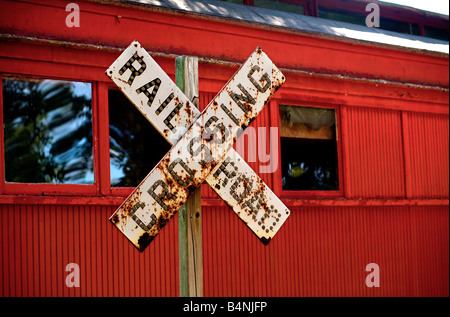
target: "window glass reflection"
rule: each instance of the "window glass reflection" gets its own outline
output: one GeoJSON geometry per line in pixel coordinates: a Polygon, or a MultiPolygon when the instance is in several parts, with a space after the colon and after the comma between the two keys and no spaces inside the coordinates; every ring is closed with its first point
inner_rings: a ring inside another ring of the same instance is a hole
{"type": "Polygon", "coordinates": [[[3,90],[4,136],[5,160],[5,177],[7,182],[92,184],[94,180],[93,165],[91,91],[91,83],[65,81],[44,79],[3,78],[3,90]]]}
{"type": "Polygon", "coordinates": [[[110,162],[111,184],[114,187],[136,187],[158,163],[170,149],[170,145],[125,96],[121,91],[111,89],[108,94],[109,116],[110,146],[110,162]]]}

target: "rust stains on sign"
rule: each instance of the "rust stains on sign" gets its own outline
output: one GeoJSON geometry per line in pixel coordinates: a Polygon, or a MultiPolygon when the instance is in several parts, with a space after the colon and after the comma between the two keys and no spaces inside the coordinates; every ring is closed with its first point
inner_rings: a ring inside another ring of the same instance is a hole
{"type": "Polygon", "coordinates": [[[237,156],[232,147],[237,137],[237,130],[248,126],[279,87],[284,81],[284,77],[281,73],[259,47],[254,52],[201,114],[191,104],[156,63],[136,42],[126,50],[106,72],[143,114],[174,146],[118,209],[110,219],[141,252],[149,244],[185,202],[187,198],[205,179],[232,208],[262,241],[270,241],[278,228],[277,221],[281,225],[287,216],[280,218],[276,210],[287,208],[280,201],[240,157],[234,171],[230,176],[225,170],[225,157],[231,153],[237,156]],[[230,181],[224,180],[222,186],[218,184],[222,171],[230,177],[230,181]]]}

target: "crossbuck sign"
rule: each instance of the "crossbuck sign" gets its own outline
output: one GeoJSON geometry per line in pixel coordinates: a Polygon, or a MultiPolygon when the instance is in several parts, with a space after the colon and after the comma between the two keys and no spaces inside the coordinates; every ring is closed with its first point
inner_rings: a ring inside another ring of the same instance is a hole
{"type": "Polygon", "coordinates": [[[264,244],[268,243],[290,214],[289,210],[236,152],[233,147],[239,129],[247,127],[286,79],[259,46],[202,112],[195,107],[139,43],[135,40],[105,72],[128,98],[172,146],[170,150],[111,216],[110,221],[142,252],[187,200],[189,195],[205,180],[248,226],[264,244]]]}

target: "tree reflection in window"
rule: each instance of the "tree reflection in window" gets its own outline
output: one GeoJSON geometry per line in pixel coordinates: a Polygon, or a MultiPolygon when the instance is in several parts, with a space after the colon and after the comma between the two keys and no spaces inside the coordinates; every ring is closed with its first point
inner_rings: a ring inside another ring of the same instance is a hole
{"type": "Polygon", "coordinates": [[[91,83],[74,82],[54,80],[43,80],[16,78],[3,78],[4,143],[5,153],[5,178],[7,182],[92,184],[94,182],[92,134],[91,83]]]}
{"type": "Polygon", "coordinates": [[[112,187],[136,187],[158,163],[170,149],[170,145],[125,96],[121,91],[111,89],[108,93],[110,144],[110,161],[111,183],[112,187]]]}
{"type": "Polygon", "coordinates": [[[331,109],[315,108],[280,105],[280,137],[282,169],[282,184],[283,190],[339,190],[338,175],[337,148],[335,114],[335,110],[331,109]]]}

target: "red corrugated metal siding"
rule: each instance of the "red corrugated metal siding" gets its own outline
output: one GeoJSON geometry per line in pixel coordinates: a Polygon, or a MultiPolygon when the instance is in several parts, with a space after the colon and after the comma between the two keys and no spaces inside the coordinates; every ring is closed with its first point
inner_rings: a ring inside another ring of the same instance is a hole
{"type": "Polygon", "coordinates": [[[444,198],[449,196],[449,122],[448,115],[429,114],[421,113],[407,113],[407,130],[409,141],[410,154],[407,159],[410,161],[411,177],[411,198],[444,198]]]}
{"type": "MultiPolygon", "coordinates": [[[[44,6],[35,1],[9,1],[2,22],[11,38],[2,43],[0,66],[2,73],[93,81],[105,90],[107,79],[102,72],[120,53],[114,48],[123,48],[136,38],[150,51],[194,55],[241,63],[257,45],[261,45],[278,66],[289,68],[287,82],[274,97],[297,104],[311,103],[317,106],[335,106],[345,118],[345,125],[338,121],[339,134],[345,128],[343,140],[344,196],[323,202],[323,192],[311,203],[317,206],[291,208],[292,214],[268,246],[264,246],[228,207],[204,207],[203,229],[204,293],[208,296],[449,296],[448,130],[448,90],[390,83],[383,80],[448,87],[448,58],[361,45],[293,33],[232,24],[220,20],[208,21],[184,14],[175,14],[83,1],[81,28],[60,28],[59,24],[67,15],[64,2],[52,0],[44,6]],[[365,266],[372,261],[380,265],[381,288],[367,288],[365,266]],[[444,198],[435,206],[412,206],[425,201],[397,200],[398,198],[444,198]],[[353,206],[367,199],[376,199],[383,207],[353,206]],[[107,47],[78,47],[50,41],[46,39],[107,47]],[[352,199],[353,207],[344,206],[347,201],[341,198],[352,199]],[[354,76],[352,80],[338,77],[345,74],[354,76]],[[51,16],[52,23],[42,19],[42,15],[51,16]],[[377,82],[355,77],[378,78],[377,82]],[[102,25],[104,32],[98,32],[98,25],[102,25]],[[231,48],[227,43],[240,43],[231,48]],[[10,14],[26,11],[26,15],[10,14]],[[342,202],[340,206],[324,206],[342,202]],[[153,36],[147,37],[150,28],[153,36]]],[[[4,195],[0,208],[1,254],[0,296],[178,296],[178,242],[176,216],[141,255],[107,220],[116,208],[111,205],[81,205],[92,198],[82,195],[109,195],[124,191],[110,189],[108,169],[101,168],[98,187],[70,199],[72,203],[47,203],[33,191],[24,192],[29,186],[18,185],[10,192],[12,184],[1,184],[4,195]],[[65,287],[65,266],[72,262],[79,263],[81,271],[81,288],[65,287]],[[11,204],[23,198],[15,194],[26,195],[27,203],[11,204]]],[[[200,108],[204,107],[231,76],[237,65],[211,61],[200,63],[200,108]]],[[[108,155],[107,121],[99,119],[100,143],[99,162],[106,162],[108,155]]],[[[277,125],[269,115],[265,109],[251,126],[268,127],[277,125]]],[[[103,118],[107,95],[104,90],[98,97],[98,117],[103,118]]],[[[174,67],[172,56],[158,61],[172,76],[174,67]]],[[[75,195],[66,188],[80,187],[55,185],[57,195],[75,195]]],[[[202,185],[202,198],[213,198],[218,196],[206,185],[202,185]]],[[[272,188],[276,174],[260,174],[263,180],[272,188]]],[[[205,199],[205,204],[221,204],[220,200],[205,199]]],[[[248,162],[258,174],[259,162],[248,162]]],[[[293,202],[304,203],[297,197],[291,197],[293,202]]]]}
{"type": "Polygon", "coordinates": [[[0,210],[1,236],[0,257],[2,261],[0,279],[0,296],[173,296],[178,296],[178,238],[177,221],[172,221],[164,228],[164,238],[155,240],[142,254],[118,231],[107,220],[116,208],[102,206],[2,205],[0,210]],[[67,263],[77,263],[80,268],[80,288],[68,288],[65,283],[65,279],[68,274],[65,270],[67,263]]]}
{"type": "MultiPolygon", "coordinates": [[[[204,207],[203,229],[204,243],[204,287],[206,296],[448,296],[449,283],[448,278],[449,257],[448,206],[324,207],[291,208],[292,214],[268,246],[263,246],[228,207],[204,207]],[[376,263],[380,266],[381,288],[368,288],[365,284],[366,273],[365,268],[368,263],[376,263]]],[[[347,143],[349,156],[346,162],[350,171],[347,187],[346,199],[384,199],[405,198],[405,189],[404,142],[402,134],[402,111],[369,108],[347,107],[347,143]]],[[[444,115],[415,114],[424,121],[429,117],[434,118],[433,123],[444,137],[433,143],[441,149],[437,164],[448,159],[448,151],[444,145],[448,137],[448,117],[444,115]]],[[[251,126],[270,126],[270,119],[261,115],[251,126]]],[[[212,190],[204,186],[204,197],[216,197],[212,190]]],[[[259,174],[271,187],[273,175],[259,174]]],[[[248,164],[257,172],[259,167],[257,162],[248,164]]],[[[442,180],[448,187],[448,177],[442,180]]],[[[422,146],[422,151],[428,151],[427,146],[422,146]]],[[[408,142],[415,142],[412,135],[408,142]]],[[[421,147],[420,141],[415,148],[421,147]]],[[[432,163],[438,157],[433,156],[432,163]]],[[[448,197],[448,193],[439,197],[448,197]]],[[[437,181],[432,178],[429,182],[437,181]]]]}
{"type": "Polygon", "coordinates": [[[416,234],[413,237],[414,254],[417,275],[415,277],[415,288],[417,296],[449,296],[449,212],[448,205],[440,208],[423,207],[411,208],[411,219],[414,225],[414,230],[416,234]]]}
{"type": "Polygon", "coordinates": [[[310,207],[293,209],[290,218],[283,226],[269,246],[262,245],[228,207],[216,208],[204,208],[203,219],[204,255],[204,282],[205,296],[448,296],[449,284],[448,266],[449,262],[448,250],[449,246],[448,207],[399,207],[310,207]],[[377,263],[380,268],[380,288],[368,288],[365,284],[366,273],[365,268],[368,263],[377,263]]]}
{"type": "Polygon", "coordinates": [[[392,198],[405,196],[404,171],[402,143],[401,112],[397,111],[369,108],[347,107],[348,118],[347,123],[348,139],[346,140],[349,154],[348,161],[349,176],[346,196],[349,198],[392,198]]]}
{"type": "MultiPolygon", "coordinates": [[[[268,246],[264,246],[228,207],[203,207],[204,296],[448,296],[449,239],[447,206],[420,207],[410,206],[362,207],[291,207],[292,214],[268,246]],[[365,265],[373,262],[380,266],[381,288],[369,288],[365,287],[365,265]]],[[[161,235],[141,255],[107,220],[116,207],[60,205],[20,205],[2,204],[1,209],[1,253],[0,296],[178,296],[178,234],[176,216],[164,229],[161,235]],[[72,262],[79,263],[81,271],[81,288],[69,288],[65,286],[65,266],[72,262]]],[[[448,116],[417,113],[406,113],[408,138],[402,137],[403,117],[400,111],[345,106],[347,110],[347,135],[349,180],[347,198],[386,198],[405,197],[404,146],[409,145],[411,177],[418,182],[428,181],[431,185],[438,181],[439,170],[443,170],[443,181],[448,187],[448,166],[448,116]],[[424,162],[432,166],[432,178],[414,171],[412,167],[419,166],[424,162]],[[437,154],[424,155],[427,150],[437,154]],[[433,135],[439,136],[439,141],[434,141],[433,135]]],[[[267,107],[251,126],[256,128],[273,126],[267,107]]],[[[201,109],[214,96],[216,92],[203,92],[200,96],[201,109]]],[[[203,198],[218,197],[207,185],[203,185],[203,198]]],[[[260,174],[264,181],[272,187],[272,174],[260,174]]],[[[448,198],[448,192],[438,186],[441,197],[448,198]]],[[[258,173],[259,163],[249,162],[250,166],[258,173]]],[[[431,197],[426,192],[422,197],[431,197]]],[[[418,186],[417,191],[425,190],[418,186]]]]}

